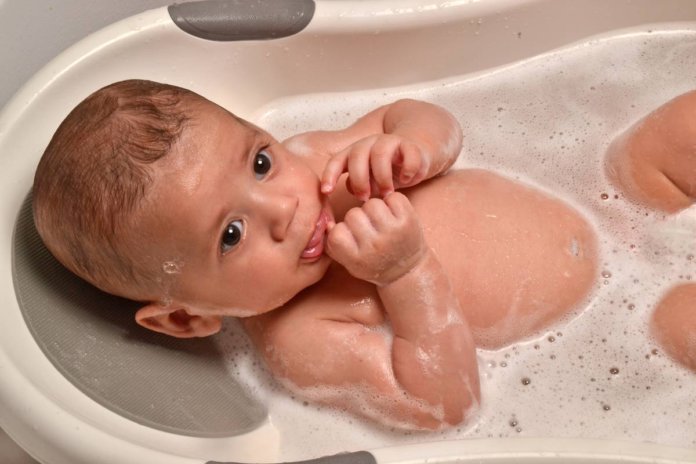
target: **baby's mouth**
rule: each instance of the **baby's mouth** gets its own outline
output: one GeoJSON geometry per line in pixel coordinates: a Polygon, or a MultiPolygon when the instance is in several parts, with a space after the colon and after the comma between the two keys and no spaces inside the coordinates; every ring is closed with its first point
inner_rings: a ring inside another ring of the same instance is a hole
{"type": "Polygon", "coordinates": [[[313,261],[318,259],[322,256],[324,249],[327,225],[332,219],[329,212],[326,208],[322,208],[314,230],[307,245],[300,255],[302,259],[313,261]]]}

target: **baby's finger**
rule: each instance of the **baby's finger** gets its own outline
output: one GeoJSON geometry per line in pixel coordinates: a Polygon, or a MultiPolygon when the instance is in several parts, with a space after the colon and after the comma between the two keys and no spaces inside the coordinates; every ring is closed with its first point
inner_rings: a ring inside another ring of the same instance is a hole
{"type": "Polygon", "coordinates": [[[365,203],[361,208],[365,213],[374,229],[378,232],[384,231],[387,227],[386,226],[394,220],[394,215],[384,200],[376,198],[372,198],[365,203]]]}
{"type": "Polygon", "coordinates": [[[365,201],[370,198],[370,168],[369,159],[370,153],[368,148],[359,144],[353,146],[347,161],[347,169],[352,193],[360,200],[365,201]]]}
{"type": "Polygon", "coordinates": [[[345,223],[339,223],[332,227],[328,234],[326,251],[329,256],[336,261],[344,265],[345,265],[347,261],[358,255],[358,247],[355,238],[345,223]]]}
{"type": "MultiPolygon", "coordinates": [[[[375,180],[371,178],[370,183],[370,190],[371,194],[374,192],[379,192],[379,188],[377,184],[373,181],[375,180]]],[[[350,179],[349,177],[346,181],[346,188],[349,192],[350,193],[355,196],[355,194],[353,190],[351,184],[350,179]]]]}
{"type": "Polygon", "coordinates": [[[344,223],[351,233],[358,247],[359,248],[372,240],[377,232],[366,212],[361,208],[351,208],[345,215],[343,225],[344,223]]]}
{"type": "Polygon", "coordinates": [[[425,174],[423,171],[428,169],[424,166],[424,157],[419,147],[415,144],[410,142],[403,141],[400,148],[401,154],[401,160],[398,181],[401,186],[408,186],[421,180],[423,180],[418,178],[421,177],[425,174]]]}
{"type": "Polygon", "coordinates": [[[394,217],[403,218],[414,214],[413,208],[410,202],[406,196],[398,192],[395,192],[384,198],[384,203],[387,205],[394,217]]]}
{"type": "Polygon", "coordinates": [[[327,194],[332,193],[341,174],[346,171],[347,164],[347,160],[349,153],[347,149],[332,156],[326,165],[322,175],[321,188],[322,193],[327,194]]]}
{"type": "Polygon", "coordinates": [[[372,178],[377,186],[380,195],[385,196],[394,191],[394,176],[393,165],[398,155],[398,139],[381,139],[372,147],[370,161],[372,178]]]}

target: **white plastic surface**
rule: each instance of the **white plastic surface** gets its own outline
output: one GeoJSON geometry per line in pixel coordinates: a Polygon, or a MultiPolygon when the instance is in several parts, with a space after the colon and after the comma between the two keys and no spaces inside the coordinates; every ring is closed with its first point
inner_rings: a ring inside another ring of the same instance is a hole
{"type": "Polygon", "coordinates": [[[683,464],[696,462],[696,451],[674,448],[651,444],[603,440],[579,439],[528,439],[506,439],[466,440],[410,445],[371,451],[380,464],[426,463],[431,464],[472,464],[476,463],[495,464],[550,464],[554,463],[573,464],[640,464],[644,463],[661,464],[683,464]]]}
{"type": "Polygon", "coordinates": [[[0,107],[4,106],[16,91],[36,72],[55,56],[88,34],[119,20],[147,10],[170,4],[172,0],[121,0],[117,2],[86,0],[52,1],[39,0],[0,0],[0,37],[6,45],[0,48],[0,63],[3,63],[3,77],[0,81],[0,107]]]}
{"type": "MultiPolygon", "coordinates": [[[[319,1],[314,20],[302,34],[279,40],[242,43],[213,43],[187,36],[171,23],[165,9],[154,10],[117,23],[86,38],[56,58],[24,86],[0,114],[0,170],[2,194],[0,240],[0,398],[0,426],[39,461],[58,464],[101,463],[199,463],[208,460],[231,461],[279,461],[277,432],[270,423],[246,436],[223,439],[204,439],[176,436],[137,425],[94,403],[65,379],[42,354],[26,327],[16,303],[11,274],[11,242],[14,219],[31,185],[35,166],[53,131],[75,103],[103,85],[125,78],[147,78],[184,86],[201,93],[245,117],[272,100],[289,95],[397,86],[484,71],[614,29],[663,21],[696,20],[696,6],[692,0],[614,0],[510,0],[414,1],[319,1]],[[433,47],[446,39],[453,47],[433,47]]],[[[696,462],[696,451],[655,446],[587,441],[530,440],[478,440],[375,450],[379,462],[535,462],[550,460],[579,463],[592,462],[696,462]]]]}

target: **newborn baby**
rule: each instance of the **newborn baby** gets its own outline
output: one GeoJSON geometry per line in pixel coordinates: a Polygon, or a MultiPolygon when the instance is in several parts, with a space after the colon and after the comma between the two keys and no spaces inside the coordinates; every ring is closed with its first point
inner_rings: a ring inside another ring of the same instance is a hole
{"type": "Polygon", "coordinates": [[[73,110],[55,133],[37,169],[33,193],[35,224],[48,249],[68,268],[104,291],[143,302],[135,317],[141,326],[177,337],[198,337],[217,333],[225,316],[239,317],[273,374],[296,394],[395,426],[435,429],[460,423],[473,415],[480,398],[476,347],[494,349],[531,335],[562,317],[586,298],[597,274],[597,247],[594,231],[575,209],[539,191],[484,170],[447,171],[461,151],[462,136],[459,124],[445,109],[425,102],[404,99],[371,111],[343,130],[303,133],[280,143],[261,129],[187,89],[146,81],[123,81],[96,91],[73,110]]]}
{"type": "MultiPolygon", "coordinates": [[[[630,199],[653,208],[670,213],[675,213],[692,205],[696,196],[696,90],[677,97],[661,106],[631,127],[611,144],[608,155],[608,174],[625,192],[630,199]]],[[[656,307],[651,320],[652,333],[667,353],[680,363],[696,371],[696,283],[678,285],[669,290],[656,307]]]]}

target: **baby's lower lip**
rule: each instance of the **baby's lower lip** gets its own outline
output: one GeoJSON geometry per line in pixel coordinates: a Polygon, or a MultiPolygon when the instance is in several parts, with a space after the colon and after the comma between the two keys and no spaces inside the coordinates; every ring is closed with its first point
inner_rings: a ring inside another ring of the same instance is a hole
{"type": "Polygon", "coordinates": [[[306,247],[301,254],[301,259],[312,260],[316,260],[323,254],[325,242],[325,233],[329,219],[329,218],[325,210],[322,210],[317,221],[314,231],[306,247]]]}

